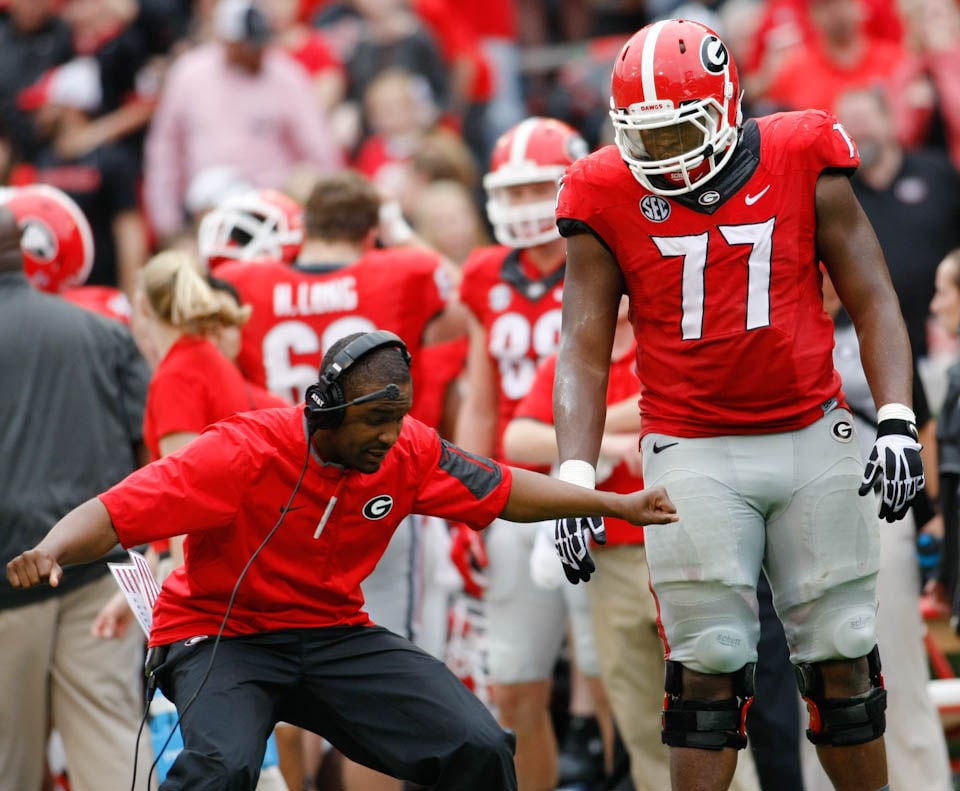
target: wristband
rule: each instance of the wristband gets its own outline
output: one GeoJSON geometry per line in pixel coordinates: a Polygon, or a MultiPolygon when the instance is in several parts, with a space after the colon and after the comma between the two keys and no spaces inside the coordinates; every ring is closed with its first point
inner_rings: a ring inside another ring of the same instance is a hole
{"type": "Polygon", "coordinates": [[[558,479],[570,483],[580,486],[584,488],[594,489],[596,482],[596,474],[595,469],[592,465],[585,461],[577,459],[571,459],[561,463],[557,474],[558,479]]]}
{"type": "Polygon", "coordinates": [[[878,423],[888,419],[894,419],[906,421],[915,425],[916,419],[914,411],[909,407],[903,404],[897,403],[889,403],[880,407],[877,412],[877,419],[878,423]]]}

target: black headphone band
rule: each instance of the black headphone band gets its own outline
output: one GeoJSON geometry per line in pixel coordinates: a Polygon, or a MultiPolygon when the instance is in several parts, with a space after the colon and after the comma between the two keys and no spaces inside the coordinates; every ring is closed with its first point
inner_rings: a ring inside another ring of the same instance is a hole
{"type": "Polygon", "coordinates": [[[350,342],[336,354],[333,360],[325,367],[320,376],[320,381],[328,385],[332,384],[338,380],[347,368],[359,359],[381,348],[395,347],[400,351],[405,363],[409,366],[411,358],[406,346],[402,339],[394,333],[383,330],[377,330],[361,335],[350,342]]]}

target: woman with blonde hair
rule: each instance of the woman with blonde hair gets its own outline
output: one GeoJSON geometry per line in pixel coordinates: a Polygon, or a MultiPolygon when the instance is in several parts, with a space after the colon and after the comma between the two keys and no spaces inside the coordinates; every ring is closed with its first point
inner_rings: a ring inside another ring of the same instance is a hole
{"type": "Polygon", "coordinates": [[[184,251],[167,251],[154,256],[143,269],[135,301],[135,316],[145,352],[155,368],[148,392],[144,424],[144,439],[153,459],[168,455],[189,442],[208,425],[233,413],[251,408],[244,379],[234,364],[222,353],[209,336],[224,326],[241,326],[249,318],[250,308],[222,298],[207,282],[194,258],[184,251]]]}

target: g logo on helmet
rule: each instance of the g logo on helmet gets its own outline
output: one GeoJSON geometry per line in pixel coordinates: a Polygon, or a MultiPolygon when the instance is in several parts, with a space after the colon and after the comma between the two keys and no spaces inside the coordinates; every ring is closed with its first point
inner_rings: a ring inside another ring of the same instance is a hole
{"type": "Polygon", "coordinates": [[[392,510],[393,504],[393,500],[391,496],[383,494],[371,498],[363,507],[362,512],[365,517],[370,520],[378,520],[383,518],[392,510]]]}
{"type": "Polygon", "coordinates": [[[58,239],[48,224],[36,218],[28,217],[21,224],[21,245],[23,249],[31,254],[36,258],[45,262],[52,262],[58,253],[59,245],[58,239]]]}
{"type": "Polygon", "coordinates": [[[707,72],[714,74],[719,74],[724,72],[730,60],[728,51],[723,42],[715,36],[706,36],[701,43],[700,54],[701,61],[707,72]]]}

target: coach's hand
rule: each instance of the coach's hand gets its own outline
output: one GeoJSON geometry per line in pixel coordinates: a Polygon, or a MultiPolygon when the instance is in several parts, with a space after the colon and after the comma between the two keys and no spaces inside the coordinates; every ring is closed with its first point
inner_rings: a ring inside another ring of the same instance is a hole
{"type": "Polygon", "coordinates": [[[884,406],[878,412],[879,421],[876,441],[868,459],[859,492],[862,497],[875,488],[882,497],[878,516],[889,522],[897,521],[905,515],[912,501],[925,486],[925,479],[922,460],[920,454],[921,446],[917,439],[917,431],[911,410],[900,405],[889,405],[907,411],[894,417],[885,417],[884,406]]]}
{"type": "Polygon", "coordinates": [[[6,568],[8,581],[14,588],[29,588],[46,581],[53,587],[57,587],[63,573],[63,569],[52,555],[43,550],[32,549],[24,552],[9,561],[6,568]]]}

